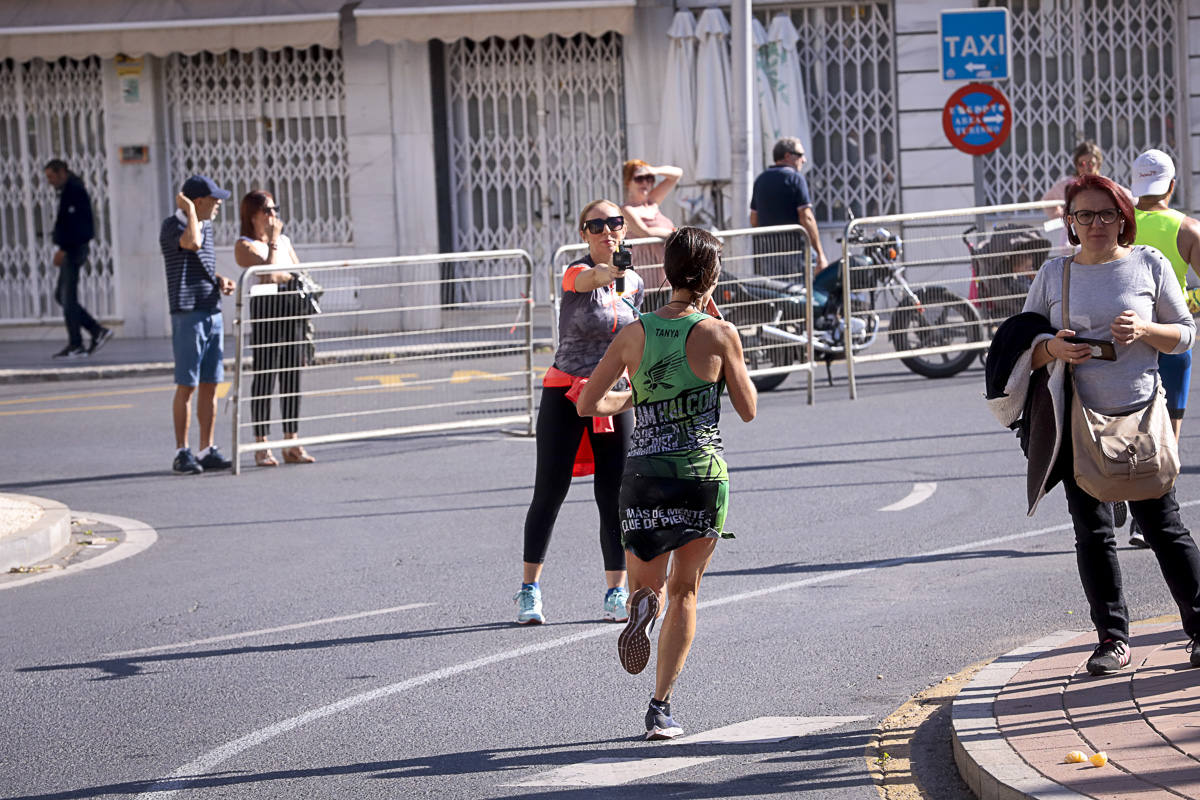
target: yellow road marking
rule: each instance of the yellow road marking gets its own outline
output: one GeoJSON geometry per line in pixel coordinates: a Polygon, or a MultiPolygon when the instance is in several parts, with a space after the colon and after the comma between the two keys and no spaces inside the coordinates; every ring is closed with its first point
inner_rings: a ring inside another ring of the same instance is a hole
{"type": "MultiPolygon", "coordinates": [[[[176,388],[174,385],[143,388],[118,390],[87,392],[47,396],[43,397],[29,397],[0,400],[0,406],[7,405],[23,404],[103,397],[119,396],[159,392],[172,391],[176,388]]],[[[231,387],[231,382],[222,382],[217,385],[216,394],[217,398],[224,398],[228,393],[231,387]]]]}
{"type": "Polygon", "coordinates": [[[366,382],[374,381],[378,383],[381,388],[397,389],[409,391],[416,390],[429,390],[434,387],[428,386],[410,386],[406,385],[405,380],[419,377],[418,373],[403,373],[399,374],[390,374],[366,376],[356,376],[355,381],[366,382]]]}
{"type": "Polygon", "coordinates": [[[510,379],[506,376],[502,376],[492,373],[480,370],[455,370],[450,379],[451,384],[465,383],[475,380],[506,381],[510,379]]]}
{"type": "Polygon", "coordinates": [[[68,408],[42,409],[32,409],[9,411],[0,411],[0,416],[27,415],[33,414],[64,413],[107,410],[128,409],[134,406],[131,404],[117,404],[115,405],[105,405],[68,408]]]}

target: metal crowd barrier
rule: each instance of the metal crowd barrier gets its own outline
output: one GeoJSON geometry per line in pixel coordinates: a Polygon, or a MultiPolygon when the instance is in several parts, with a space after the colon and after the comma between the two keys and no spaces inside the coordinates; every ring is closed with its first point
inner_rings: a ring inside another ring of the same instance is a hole
{"type": "Polygon", "coordinates": [[[1059,204],[1047,201],[858,218],[847,223],[842,242],[841,313],[853,345],[845,350],[845,358],[851,399],[857,398],[855,363],[899,359],[915,373],[933,377],[948,377],[968,367],[988,346],[997,324],[1021,309],[1034,275],[1047,258],[1067,252],[1060,219],[1048,220],[1044,211],[1059,204]]]}
{"type": "Polygon", "coordinates": [[[532,259],[523,249],[309,263],[282,267],[262,265],[243,270],[236,292],[236,362],[233,395],[234,472],[239,474],[242,454],[271,448],[348,441],[415,433],[521,426],[532,436],[534,407],[532,353],[532,259]],[[295,439],[278,438],[285,432],[299,434],[295,439]]]}
{"type": "MultiPolygon", "coordinates": [[[[807,234],[799,224],[778,226],[712,231],[723,242],[722,273],[714,299],[723,316],[739,328],[749,373],[761,391],[771,390],[793,372],[807,372],[807,403],[815,403],[814,360],[814,340],[805,333],[814,329],[812,296],[802,288],[812,284],[812,268],[807,234]]],[[[632,250],[634,267],[643,280],[646,289],[640,309],[643,313],[658,309],[669,300],[671,291],[662,269],[663,239],[656,237],[625,240],[632,250]]],[[[558,346],[557,322],[562,298],[562,277],[567,266],[586,256],[587,244],[579,243],[562,246],[554,254],[550,276],[550,292],[554,321],[554,348],[558,346]]]]}

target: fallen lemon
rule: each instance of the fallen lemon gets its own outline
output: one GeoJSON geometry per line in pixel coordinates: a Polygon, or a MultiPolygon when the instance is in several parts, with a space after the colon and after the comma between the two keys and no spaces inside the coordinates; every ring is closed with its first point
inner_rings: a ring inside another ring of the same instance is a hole
{"type": "Polygon", "coordinates": [[[1108,760],[1105,752],[1097,752],[1090,757],[1091,763],[1097,767],[1105,766],[1108,760]]]}
{"type": "Polygon", "coordinates": [[[1065,760],[1066,763],[1082,763],[1087,758],[1082,751],[1071,751],[1066,755],[1065,760]]]}

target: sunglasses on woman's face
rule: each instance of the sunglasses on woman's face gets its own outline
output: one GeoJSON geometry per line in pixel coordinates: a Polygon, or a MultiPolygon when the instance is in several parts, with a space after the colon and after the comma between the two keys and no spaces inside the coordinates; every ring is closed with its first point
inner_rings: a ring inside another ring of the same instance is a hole
{"type": "Polygon", "coordinates": [[[616,231],[622,229],[625,224],[624,216],[613,216],[606,218],[597,218],[586,220],[583,224],[584,229],[589,233],[594,234],[599,234],[604,232],[606,225],[609,231],[616,231]]]}
{"type": "Polygon", "coordinates": [[[645,174],[641,175],[633,176],[632,181],[636,183],[653,183],[655,180],[655,176],[651,174],[645,174]]]}

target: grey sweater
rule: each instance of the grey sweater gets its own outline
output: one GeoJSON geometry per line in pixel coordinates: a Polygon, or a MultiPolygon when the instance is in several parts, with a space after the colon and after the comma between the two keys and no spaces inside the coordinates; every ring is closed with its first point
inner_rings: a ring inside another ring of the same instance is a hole
{"type": "MultiPolygon", "coordinates": [[[[1070,279],[1070,324],[1063,324],[1061,299],[1064,257],[1051,259],[1042,266],[1032,284],[1023,310],[1043,315],[1059,328],[1070,328],[1082,337],[1112,340],[1110,326],[1115,317],[1127,309],[1132,309],[1144,320],[1179,326],[1180,339],[1172,353],[1184,353],[1193,346],[1196,326],[1169,261],[1155,248],[1137,244],[1125,258],[1098,265],[1072,264],[1070,279]]],[[[1116,344],[1117,358],[1115,362],[1092,359],[1074,368],[1075,383],[1083,403],[1099,413],[1114,415],[1131,413],[1147,403],[1156,386],[1158,351],[1142,338],[1129,345],[1116,344]]]]}

